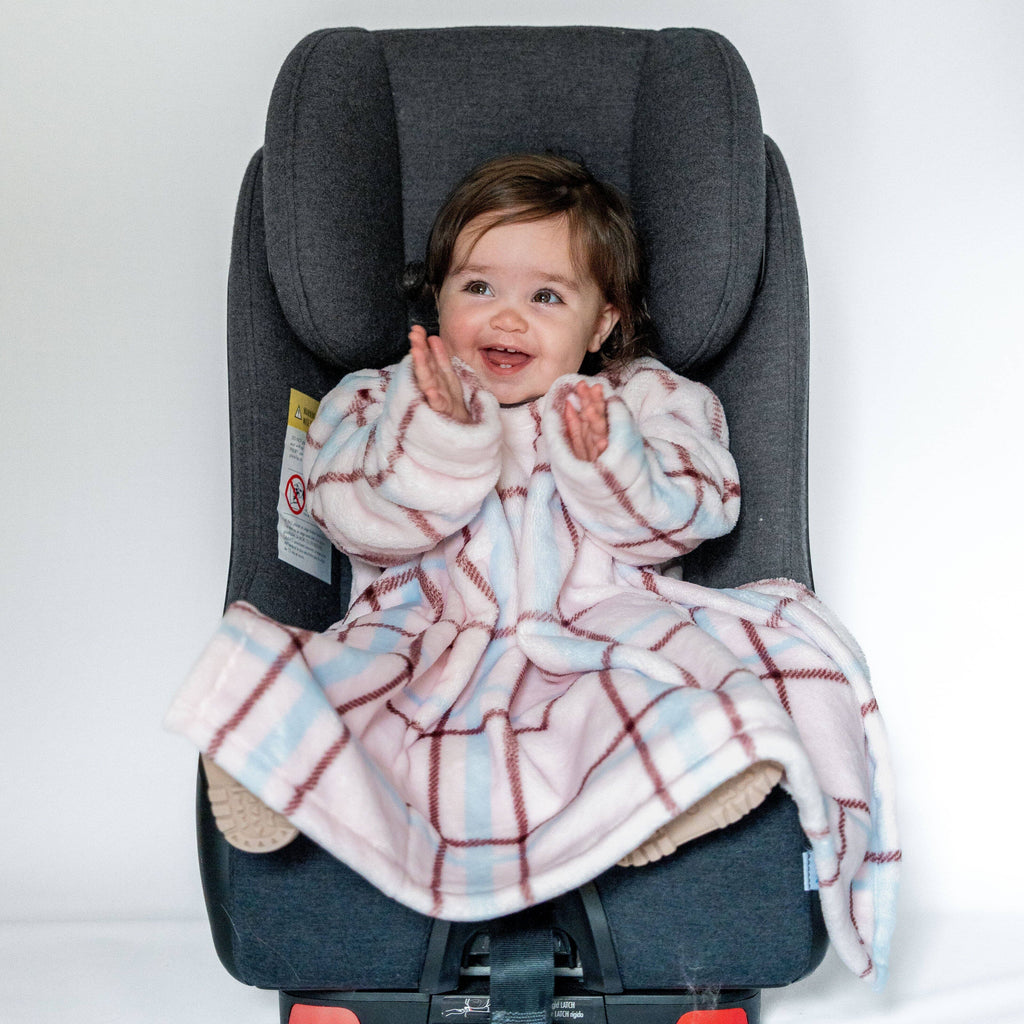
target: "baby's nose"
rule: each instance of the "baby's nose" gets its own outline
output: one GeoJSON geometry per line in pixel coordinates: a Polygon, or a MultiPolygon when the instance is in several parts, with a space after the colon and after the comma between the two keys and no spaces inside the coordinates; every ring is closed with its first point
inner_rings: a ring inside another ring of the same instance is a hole
{"type": "Polygon", "coordinates": [[[506,306],[494,314],[491,320],[491,326],[497,331],[520,333],[527,331],[527,322],[514,306],[506,306]]]}

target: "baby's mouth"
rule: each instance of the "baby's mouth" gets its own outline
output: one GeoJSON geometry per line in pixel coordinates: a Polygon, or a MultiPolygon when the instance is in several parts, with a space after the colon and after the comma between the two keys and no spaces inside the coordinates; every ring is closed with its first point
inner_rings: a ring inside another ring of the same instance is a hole
{"type": "Polygon", "coordinates": [[[500,372],[512,372],[518,370],[532,359],[531,355],[514,348],[492,346],[481,350],[485,363],[493,370],[500,372]]]}

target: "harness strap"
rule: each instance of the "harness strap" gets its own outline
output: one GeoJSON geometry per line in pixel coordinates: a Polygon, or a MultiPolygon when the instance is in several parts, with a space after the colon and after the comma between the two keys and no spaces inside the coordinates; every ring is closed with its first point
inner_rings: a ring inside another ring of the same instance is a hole
{"type": "Polygon", "coordinates": [[[490,937],[490,999],[492,1024],[551,1024],[554,993],[554,939],[549,909],[542,905],[493,922],[490,937]]]}

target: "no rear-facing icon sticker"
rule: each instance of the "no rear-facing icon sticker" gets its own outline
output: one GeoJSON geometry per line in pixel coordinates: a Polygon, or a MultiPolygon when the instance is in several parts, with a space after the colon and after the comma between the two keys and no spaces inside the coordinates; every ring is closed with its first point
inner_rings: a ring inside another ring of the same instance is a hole
{"type": "Polygon", "coordinates": [[[305,501],[305,486],[302,478],[299,474],[294,474],[288,479],[285,489],[285,496],[287,504],[291,512],[295,515],[300,515],[304,509],[305,501]]]}

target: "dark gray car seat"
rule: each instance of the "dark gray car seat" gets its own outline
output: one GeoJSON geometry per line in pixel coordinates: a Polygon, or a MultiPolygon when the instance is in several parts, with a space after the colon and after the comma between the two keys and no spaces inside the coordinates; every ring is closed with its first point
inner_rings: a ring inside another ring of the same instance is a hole
{"type": "MultiPolygon", "coordinates": [[[[702,546],[685,561],[686,578],[717,588],[782,575],[811,585],[806,522],[807,293],[800,228],[787,170],[776,146],[763,135],[755,92],[743,60],[721,35],[694,29],[653,31],[576,27],[317,32],[302,40],[284,63],[271,99],[265,143],[247,169],[238,206],[229,281],[229,356],[233,525],[228,601],[245,600],[282,622],[318,630],[343,617],[349,594],[349,566],[336,551],[329,584],[279,559],[277,531],[283,438],[291,388],[318,399],[349,370],[392,363],[404,354],[410,313],[395,284],[405,261],[422,258],[431,218],[452,185],[479,161],[502,152],[551,149],[575,155],[630,196],[651,263],[650,307],[660,335],[660,357],[673,368],[708,384],[725,403],[743,490],[741,521],[731,536],[702,546]]],[[[274,855],[247,855],[224,843],[211,818],[201,775],[197,803],[202,879],[217,951],[228,970],[246,984],[281,990],[281,1019],[296,1024],[397,1024],[443,1020],[545,1021],[556,1020],[674,1024],[692,1010],[715,1011],[721,1023],[758,1020],[759,988],[789,984],[814,970],[826,947],[817,896],[804,871],[806,845],[791,800],[778,788],[756,813],[643,869],[613,868],[581,889],[507,919],[469,924],[433,921],[391,900],[303,836],[274,855]]]]}

